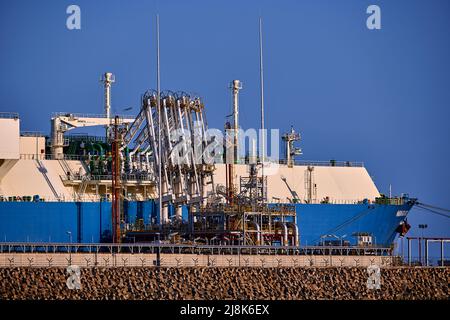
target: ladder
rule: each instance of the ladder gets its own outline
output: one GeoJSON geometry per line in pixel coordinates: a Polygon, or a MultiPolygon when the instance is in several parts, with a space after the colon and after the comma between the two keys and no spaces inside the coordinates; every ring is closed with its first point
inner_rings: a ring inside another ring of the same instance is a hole
{"type": "Polygon", "coordinates": [[[83,196],[86,190],[88,183],[88,182],[90,179],[88,175],[83,175],[81,180],[82,180],[79,188],[78,191],[77,195],[79,200],[82,200],[82,196],[83,196]]]}
{"type": "Polygon", "coordinates": [[[74,177],[74,174],[69,165],[65,159],[59,159],[58,161],[63,170],[65,175],[74,177]]]}

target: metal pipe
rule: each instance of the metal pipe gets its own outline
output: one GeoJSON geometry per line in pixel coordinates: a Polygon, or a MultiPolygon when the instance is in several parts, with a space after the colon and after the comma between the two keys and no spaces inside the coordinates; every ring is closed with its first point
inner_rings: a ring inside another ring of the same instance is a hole
{"type": "Polygon", "coordinates": [[[177,219],[181,221],[182,217],[182,206],[179,205],[175,207],[175,215],[176,219],[177,219]]]}
{"type": "Polygon", "coordinates": [[[422,240],[419,236],[418,242],[418,246],[419,260],[421,266],[423,262],[422,259],[422,250],[421,246],[422,240]]]}
{"type": "MultiPolygon", "coordinates": [[[[118,149],[117,151],[119,155],[120,161],[119,163],[122,164],[126,161],[124,161],[124,156],[122,152],[120,152],[120,149],[118,145],[118,149]]],[[[119,169],[120,173],[123,173],[124,171],[124,166],[122,165],[121,164],[119,169]]]]}
{"type": "Polygon", "coordinates": [[[233,97],[233,119],[234,123],[233,127],[234,137],[234,153],[233,151],[234,157],[234,163],[238,163],[239,153],[239,140],[238,136],[239,128],[239,90],[242,89],[242,85],[240,81],[238,80],[233,80],[231,85],[232,89],[233,97]]]}
{"type": "Polygon", "coordinates": [[[141,166],[142,170],[146,171],[148,172],[150,168],[149,161],[150,146],[147,146],[144,150],[140,152],[140,155],[144,157],[144,159],[143,161],[145,165],[142,164],[142,160],[141,162],[141,166]]]}
{"type": "Polygon", "coordinates": [[[112,209],[112,215],[113,243],[119,243],[121,238],[120,233],[120,220],[121,216],[120,205],[120,195],[122,191],[121,178],[120,179],[121,158],[119,154],[119,142],[120,138],[118,132],[118,128],[119,120],[118,116],[115,117],[114,132],[114,139],[112,145],[112,209]]]}
{"type": "Polygon", "coordinates": [[[137,149],[134,150],[130,152],[129,152],[128,156],[128,160],[130,164],[132,167],[132,169],[135,169],[135,164],[133,160],[132,162],[132,158],[135,153],[136,153],[137,149]]]}
{"type": "Polygon", "coordinates": [[[260,154],[262,167],[261,173],[262,177],[263,201],[264,203],[264,172],[265,150],[265,138],[264,107],[264,87],[263,52],[263,47],[262,24],[262,19],[260,16],[259,21],[259,34],[260,56],[260,93],[261,115],[261,156],[260,154]]]}
{"type": "Polygon", "coordinates": [[[299,244],[299,233],[297,224],[293,223],[289,223],[290,226],[292,226],[294,235],[294,241],[293,246],[298,246],[299,244]]]}
{"type": "Polygon", "coordinates": [[[261,243],[261,231],[260,226],[257,222],[251,221],[248,222],[252,223],[255,227],[257,235],[257,245],[260,245],[261,243]]]}
{"type": "Polygon", "coordinates": [[[160,93],[161,95],[160,88],[160,45],[159,32],[160,34],[159,25],[159,13],[156,16],[157,41],[157,95],[158,129],[158,153],[159,163],[158,167],[159,187],[159,209],[160,223],[160,227],[162,230],[162,225],[166,222],[163,211],[162,200],[162,173],[161,175],[162,167],[162,155],[161,151],[162,147],[161,140],[161,112],[160,93]]]}
{"type": "Polygon", "coordinates": [[[110,113],[111,107],[111,86],[115,81],[113,74],[109,72],[105,72],[103,76],[102,81],[104,84],[104,100],[105,106],[104,104],[105,114],[106,118],[110,120],[108,124],[105,126],[106,132],[106,134],[107,142],[110,138],[110,133],[111,117],[110,113]]]}
{"type": "Polygon", "coordinates": [[[250,139],[250,145],[249,160],[249,164],[256,164],[257,162],[257,153],[256,149],[257,149],[256,143],[256,139],[250,139]]]}
{"type": "Polygon", "coordinates": [[[280,225],[282,228],[282,241],[281,241],[283,246],[287,245],[288,243],[288,231],[287,224],[283,222],[278,221],[277,220],[276,225],[280,225]]]}
{"type": "Polygon", "coordinates": [[[283,225],[283,245],[288,245],[288,229],[286,223],[281,224],[283,225]]]}
{"type": "Polygon", "coordinates": [[[409,238],[407,238],[408,246],[408,264],[410,267],[411,263],[411,239],[409,238]]]}
{"type": "Polygon", "coordinates": [[[59,117],[60,116],[57,116],[51,119],[51,137],[52,145],[51,143],[52,157],[55,159],[63,159],[64,157],[63,153],[64,137],[64,133],[62,129],[61,128],[61,121],[59,117]]]}

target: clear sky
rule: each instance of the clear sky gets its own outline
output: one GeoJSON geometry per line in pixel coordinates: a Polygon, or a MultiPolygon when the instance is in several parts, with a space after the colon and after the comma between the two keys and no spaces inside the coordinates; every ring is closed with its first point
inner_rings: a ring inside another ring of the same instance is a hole
{"type": "MultiPolygon", "coordinates": [[[[450,0],[410,0],[383,1],[375,0],[319,1],[315,0],[275,1],[136,1],[100,0],[42,1],[0,0],[0,111],[20,112],[22,129],[49,133],[50,114],[57,111],[102,113],[102,88],[98,80],[103,72],[110,71],[117,75],[113,90],[113,112],[121,113],[124,108],[133,107],[132,114],[138,110],[140,96],[146,89],[155,88],[155,14],[159,12],[161,21],[161,54],[162,88],[196,92],[205,98],[209,127],[222,128],[225,118],[230,112],[230,93],[227,87],[231,79],[240,79],[245,84],[241,94],[241,126],[258,127],[259,120],[258,17],[263,16],[264,24],[266,126],[286,131],[293,125],[302,135],[303,160],[356,160],[363,161],[381,192],[388,193],[390,183],[394,194],[407,193],[423,202],[449,208],[450,66],[450,0]],[[72,3],[81,7],[81,30],[67,30],[66,25],[66,9],[72,3]],[[366,26],[367,8],[372,3],[381,7],[381,30],[368,30],[366,26]]],[[[408,235],[419,235],[417,224],[428,223],[425,235],[450,237],[450,220],[413,209],[409,221],[413,228],[408,235]]]]}

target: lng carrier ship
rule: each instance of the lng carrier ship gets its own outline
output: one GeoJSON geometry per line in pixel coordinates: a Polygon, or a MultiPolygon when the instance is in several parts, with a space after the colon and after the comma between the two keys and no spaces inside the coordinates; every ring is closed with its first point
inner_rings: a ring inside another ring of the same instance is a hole
{"type": "Polygon", "coordinates": [[[240,130],[238,121],[240,80],[231,81],[233,101],[233,121],[225,124],[224,134],[213,134],[208,128],[204,111],[206,107],[200,97],[181,91],[148,91],[142,96],[139,114],[132,116],[111,116],[111,86],[116,80],[110,72],[102,76],[104,87],[104,113],[100,115],[87,115],[72,113],[57,113],[51,117],[51,135],[21,132],[19,114],[0,112],[0,237],[2,242],[67,242],[67,233],[73,234],[73,242],[84,243],[153,241],[157,240],[184,243],[192,242],[212,244],[306,246],[310,245],[371,246],[390,247],[397,235],[403,235],[408,231],[407,214],[416,201],[405,194],[398,197],[386,197],[379,192],[363,163],[347,161],[297,161],[301,151],[296,146],[301,137],[293,128],[281,137],[285,150],[283,159],[262,158],[256,148],[258,138],[240,130]],[[72,129],[93,126],[105,127],[105,136],[69,134],[72,129]],[[249,140],[249,149],[245,150],[245,139],[249,140]]]}

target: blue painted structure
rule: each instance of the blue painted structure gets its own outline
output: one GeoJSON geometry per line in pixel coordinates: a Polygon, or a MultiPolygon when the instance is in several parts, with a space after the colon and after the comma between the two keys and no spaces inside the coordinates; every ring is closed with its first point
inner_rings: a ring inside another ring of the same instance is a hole
{"type": "Polygon", "coordinates": [[[391,245],[397,235],[396,230],[401,221],[405,220],[405,215],[397,216],[397,211],[409,211],[413,205],[412,203],[406,203],[402,205],[366,204],[296,204],[297,219],[297,223],[299,227],[300,239],[301,245],[315,245],[319,243],[321,235],[334,235],[338,237],[347,236],[342,239],[348,241],[352,244],[356,244],[356,238],[351,235],[356,232],[366,232],[372,234],[374,243],[387,247],[391,245]]]}
{"type": "MultiPolygon", "coordinates": [[[[97,243],[111,231],[111,202],[99,201],[101,202],[0,202],[0,241],[13,242],[69,242],[68,230],[72,233],[72,242],[83,243],[97,243]]],[[[402,205],[366,204],[296,204],[297,222],[299,228],[301,245],[315,245],[319,243],[322,235],[332,234],[340,237],[347,235],[344,239],[353,244],[357,242],[351,235],[356,232],[372,233],[374,242],[379,245],[388,246],[394,241],[398,224],[406,218],[402,215],[397,217],[397,211],[409,211],[413,204],[408,202],[402,205]]],[[[152,217],[156,218],[157,204],[152,200],[147,201],[124,201],[124,214],[126,223],[133,223],[138,219],[143,219],[145,224],[150,223],[152,217]]],[[[187,207],[183,207],[183,219],[187,219],[187,207]]],[[[170,216],[174,213],[173,208],[169,208],[170,216]]]]}

